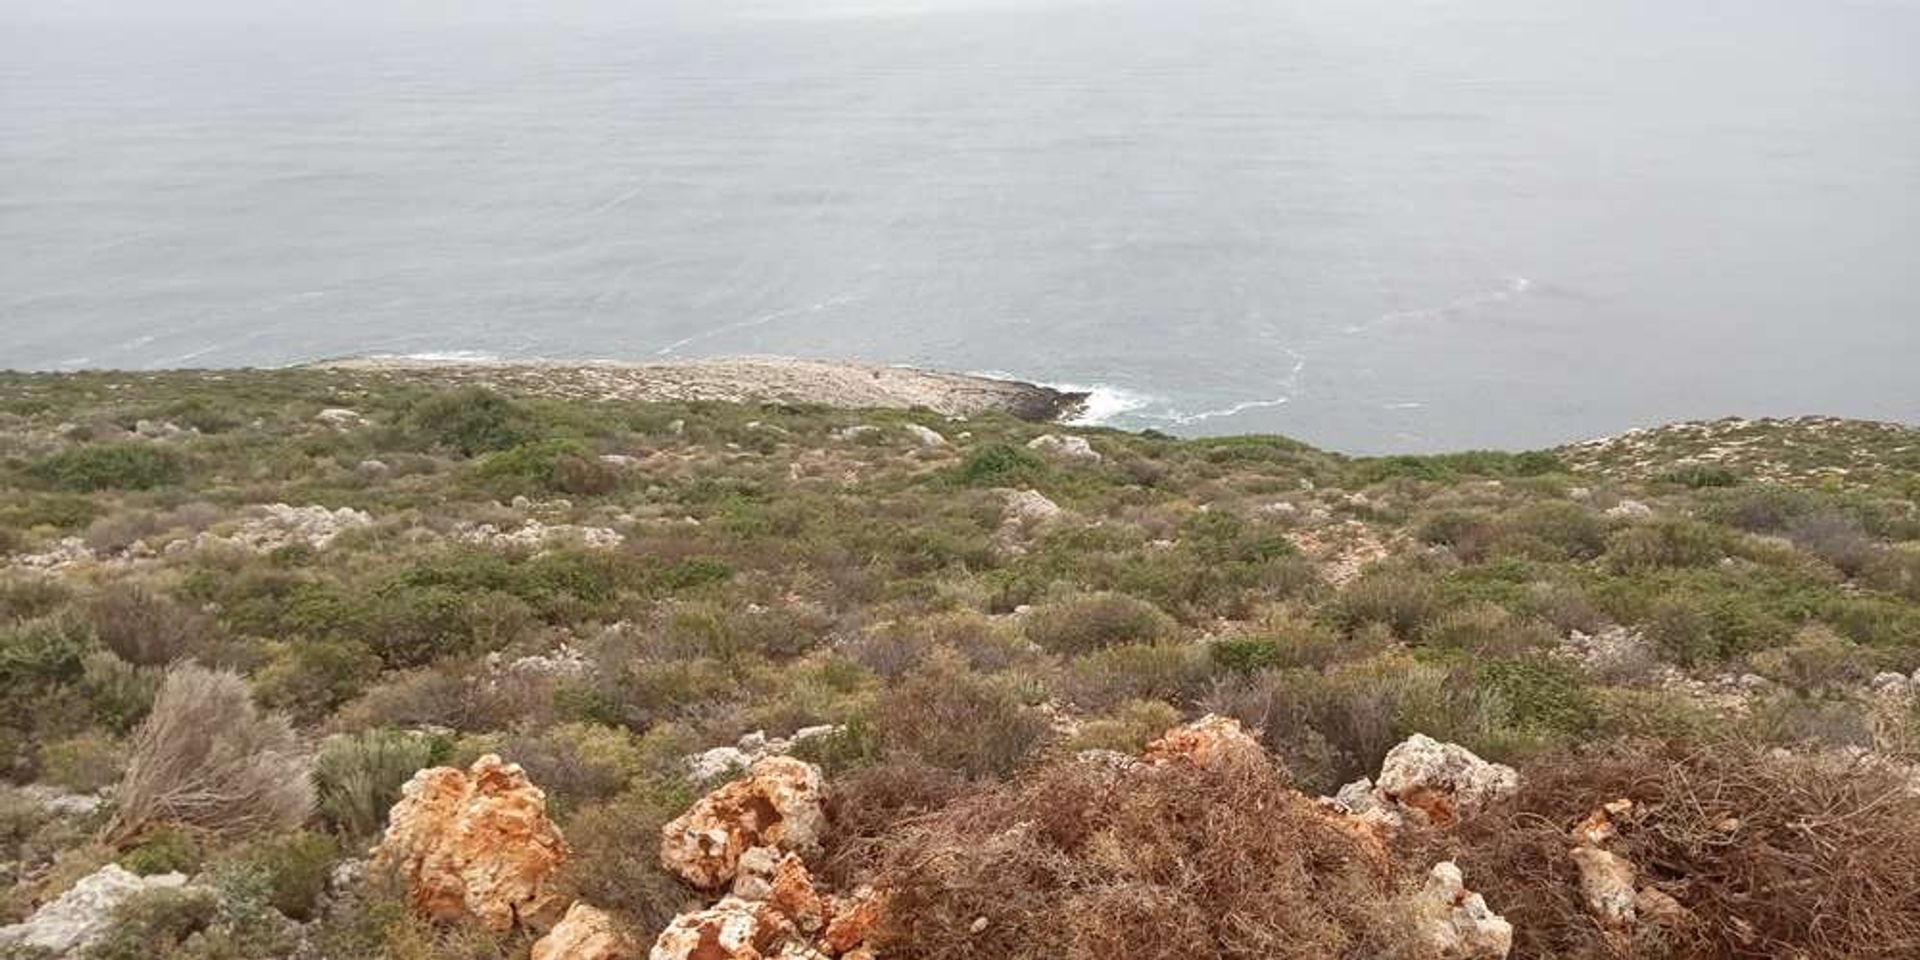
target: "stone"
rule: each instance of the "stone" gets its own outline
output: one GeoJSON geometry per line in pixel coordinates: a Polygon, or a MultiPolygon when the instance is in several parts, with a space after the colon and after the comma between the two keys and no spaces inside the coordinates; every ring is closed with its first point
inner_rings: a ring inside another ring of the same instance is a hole
{"type": "Polygon", "coordinates": [[[1616,930],[1628,928],[1636,921],[1636,869],[1632,863],[1613,853],[1593,847],[1577,847],[1570,852],[1580,872],[1580,889],[1587,909],[1602,925],[1616,930]]]}
{"type": "Polygon", "coordinates": [[[928,448],[940,448],[948,445],[947,439],[940,433],[930,428],[917,424],[905,424],[904,429],[919,442],[921,446],[928,448]]]}
{"type": "Polygon", "coordinates": [[[1388,752],[1374,786],[1378,795],[1400,807],[1413,818],[1436,827],[1447,827],[1516,792],[1520,777],[1513,768],[1484,760],[1460,745],[1439,742],[1422,734],[1415,734],[1388,752]]]}
{"type": "Polygon", "coordinates": [[[1635,912],[1640,921],[1668,927],[1679,927],[1688,925],[1697,920],[1697,916],[1675,898],[1656,888],[1650,886],[1642,888],[1635,896],[1634,903],[1635,912]]]}
{"type": "Polygon", "coordinates": [[[1171,730],[1145,748],[1143,759],[1150,764],[1186,763],[1202,769],[1212,770],[1245,764],[1262,764],[1268,762],[1264,747],[1235,719],[1209,714],[1193,722],[1171,730]]]}
{"type": "Polygon", "coordinates": [[[1622,798],[1608,803],[1596,809],[1572,829],[1571,836],[1576,843],[1585,846],[1602,846],[1618,834],[1618,820],[1631,814],[1636,805],[1629,799],[1622,798]]]}
{"type": "Polygon", "coordinates": [[[575,902],[556,926],[532,946],[530,960],[637,960],[638,952],[610,915],[583,902],[575,902]]]}
{"type": "Polygon", "coordinates": [[[1102,461],[1103,457],[1084,437],[1046,434],[1035,438],[1027,443],[1027,447],[1041,453],[1063,459],[1095,462],[1102,461]]]}
{"type": "Polygon", "coordinates": [[[798,855],[789,853],[778,863],[773,872],[770,888],[765,898],[766,902],[784,916],[799,930],[810,935],[822,933],[830,917],[830,904],[817,890],[807,869],[798,855]]]}
{"type": "Polygon", "coordinates": [[[792,928],[775,910],[763,903],[757,903],[727,896],[707,909],[684,913],[677,917],[660,933],[648,955],[650,960],[758,960],[777,953],[791,937],[792,928]]]}
{"type": "Polygon", "coordinates": [[[48,784],[31,784],[18,789],[18,793],[31,801],[41,809],[56,816],[82,818],[92,815],[107,803],[105,798],[95,794],[72,793],[48,784]]]}
{"type": "Polygon", "coordinates": [[[328,408],[320,411],[315,418],[318,422],[340,429],[347,429],[364,425],[366,421],[365,417],[356,411],[345,408],[328,408]]]}
{"type": "Polygon", "coordinates": [[[871,934],[878,925],[885,908],[885,897],[873,888],[864,886],[857,889],[850,897],[836,898],[832,904],[831,919],[821,937],[821,946],[831,953],[849,954],[870,938],[871,934]]]}
{"type": "Polygon", "coordinates": [[[1604,512],[1608,518],[1636,521],[1648,519],[1653,516],[1653,510],[1644,503],[1629,499],[1624,499],[1604,512]]]}
{"type": "Polygon", "coordinates": [[[467,771],[449,767],[423,769],[407,783],[374,856],[375,868],[394,871],[406,882],[409,903],[421,914],[437,920],[473,920],[498,933],[521,927],[544,929],[563,908],[554,881],[570,853],[559,830],[547,816],[544,793],[530,782],[520,767],[491,754],[480,757],[467,771]]]}
{"type": "Polygon", "coordinates": [[[731,889],[731,895],[740,899],[752,901],[766,900],[772,893],[774,878],[782,860],[781,852],[771,847],[757,846],[744,851],[737,862],[736,870],[731,889]]]}
{"type": "Polygon", "coordinates": [[[816,849],[827,824],[822,804],[823,780],[818,767],[793,758],[775,755],[753,763],[745,777],[722,786],[695,803],[693,807],[663,827],[660,858],[664,867],[699,889],[716,891],[732,882],[742,855],[751,848],[765,846],[785,852],[806,853],[816,849]]]}
{"type": "Polygon", "coordinates": [[[1057,519],[1064,514],[1064,510],[1051,500],[1037,491],[1028,489],[1008,491],[1004,494],[1008,521],[1029,524],[1041,524],[1057,519]]]}
{"type": "Polygon", "coordinates": [[[54,955],[76,954],[91,946],[111,929],[115,908],[133,896],[153,889],[178,889],[185,886],[187,877],[178,873],[141,877],[115,864],[109,864],[76,883],[54,900],[41,906],[25,921],[0,928],[0,946],[45,951],[54,955]]]}
{"type": "Polygon", "coordinates": [[[856,424],[837,430],[832,435],[835,439],[843,441],[852,441],[880,433],[880,428],[870,424],[856,424]]]}
{"type": "Polygon", "coordinates": [[[1426,885],[1411,899],[1412,930],[1421,949],[1417,956],[1439,960],[1498,960],[1507,956],[1512,947],[1513,931],[1511,924],[1489,908],[1479,893],[1465,889],[1463,876],[1458,866],[1450,861],[1444,861],[1432,867],[1426,885]]]}
{"type": "Polygon", "coordinates": [[[686,761],[690,777],[699,783],[746,770],[752,763],[754,758],[737,747],[721,746],[687,757],[686,761]]]}

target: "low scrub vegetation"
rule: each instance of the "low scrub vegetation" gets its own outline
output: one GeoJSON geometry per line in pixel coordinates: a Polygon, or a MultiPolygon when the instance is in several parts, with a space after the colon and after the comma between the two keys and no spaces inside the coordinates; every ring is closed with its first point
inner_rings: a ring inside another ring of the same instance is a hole
{"type": "Polygon", "coordinates": [[[1439,855],[1453,856],[1519,932],[1515,957],[1914,956],[1912,799],[1896,788],[1920,744],[1920,442],[1911,429],[1837,421],[1737,422],[1655,431],[1552,451],[1351,459],[1279,437],[1189,439],[1089,430],[1098,460],[1030,441],[1067,430],[990,414],[950,425],[925,412],[565,400],[425,376],[294,371],[0,378],[0,862],[15,863],[1,908],[14,921],[105,864],[194,875],[196,894],[130,901],[99,954],[233,960],[263,956],[523,958],[527,937],[422,921],[376,879],[328,892],[326,878],[377,840],[404,785],[421,769],[498,753],[528,770],[573,848],[565,890],[612,911],[645,944],[689,896],[659,865],[657,831],[721,775],[689,758],[780,741],[827,771],[834,829],[819,872],[840,887],[880,880],[897,891],[882,957],[1393,957],[1397,934],[1368,920],[1439,855]],[[1284,788],[1331,795],[1416,731],[1520,767],[1527,787],[1516,808],[1464,828],[1444,851],[1399,851],[1385,872],[1337,859],[1323,818],[1269,801],[1284,788]],[[1604,937],[1568,897],[1565,829],[1622,794],[1665,804],[1631,852],[1693,878],[1702,926],[1660,943],[1604,937]],[[1112,758],[1205,711],[1237,718],[1258,736],[1273,764],[1216,783],[1170,768],[1118,787],[1078,755],[1112,758]]]}

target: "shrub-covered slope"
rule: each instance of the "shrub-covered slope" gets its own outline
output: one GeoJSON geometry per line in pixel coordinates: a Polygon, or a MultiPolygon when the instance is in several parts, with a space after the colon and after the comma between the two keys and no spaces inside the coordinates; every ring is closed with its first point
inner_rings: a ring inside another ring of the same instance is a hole
{"type": "MultiPolygon", "coordinates": [[[[440,386],[377,370],[0,376],[0,775],[0,860],[11,864],[0,923],[20,919],[106,863],[195,882],[139,895],[90,956],[524,956],[525,937],[425,922],[375,885],[329,883],[336,866],[363,855],[413,771],[497,753],[525,768],[574,850],[563,882],[648,941],[690,898],[657,861],[659,830],[728,766],[778,740],[827,771],[835,833],[827,861],[848,885],[928,816],[1026,796],[1050,760],[1090,749],[1133,752],[1177,722],[1209,711],[1245,722],[1300,789],[1319,794],[1377,770],[1390,747],[1418,731],[1522,769],[1529,819],[1466,826],[1451,853],[1509,906],[1525,956],[1742,956],[1736,923],[1820,925],[1734,885],[1705,885],[1722,936],[1625,947],[1572,927],[1544,885],[1560,870],[1526,825],[1577,816],[1629,781],[1665,796],[1688,790],[1777,797],[1785,836],[1822,830],[1789,823],[1826,794],[1789,794],[1750,766],[1701,761],[1788,748],[1832,769],[1906,777],[1920,725],[1920,430],[1843,420],[1735,421],[1664,428],[1552,451],[1352,459],[1277,437],[1182,439],[908,411],[589,401],[440,386]]],[[[1698,835],[1649,839],[1649,855],[1786,873],[1793,856],[1724,857],[1698,835]]],[[[1911,850],[1848,824],[1833,837],[1911,850]]],[[[1789,943],[1809,957],[1841,956],[1804,933],[1789,943]]],[[[1831,876],[1874,882],[1810,854],[1831,876]]]]}

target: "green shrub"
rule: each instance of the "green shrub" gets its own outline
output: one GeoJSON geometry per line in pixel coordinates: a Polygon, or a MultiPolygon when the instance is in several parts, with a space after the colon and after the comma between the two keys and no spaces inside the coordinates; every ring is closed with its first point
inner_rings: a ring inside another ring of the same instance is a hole
{"type": "Polygon", "coordinates": [[[366,840],[384,829],[388,812],[399,798],[401,789],[415,772],[434,764],[447,745],[430,737],[390,730],[371,730],[354,735],[332,738],[323,745],[314,766],[313,778],[317,812],[328,825],[350,840],[366,840]]]}
{"type": "Polygon", "coordinates": [[[108,587],[90,604],[89,613],[95,634],[104,645],[125,661],[140,666],[164,666],[186,655],[210,630],[205,618],[140,585],[116,584],[108,587]]]}
{"type": "Polygon", "coordinates": [[[1840,693],[1846,688],[1863,682],[1872,674],[1872,666],[1866,651],[1823,627],[1816,626],[1803,629],[1791,644],[1757,652],[1750,657],[1750,663],[1756,673],[1807,696],[1840,693]]]}
{"type": "Polygon", "coordinates": [[[1503,607],[1485,603],[1476,603],[1450,610],[1437,616],[1422,632],[1424,644],[1443,649],[1462,651],[1484,656],[1514,656],[1551,647],[1558,639],[1557,631],[1543,622],[1515,616],[1503,607]]]}
{"type": "Polygon", "coordinates": [[[87,732],[45,744],[38,753],[42,780],[65,789],[81,793],[94,793],[118,781],[124,770],[125,748],[113,738],[99,731],[87,732]]]}
{"type": "Polygon", "coordinates": [[[1276,640],[1264,637],[1241,636],[1220,638],[1208,645],[1208,651],[1214,662],[1227,671],[1243,675],[1276,665],[1279,659],[1279,645],[1276,640]]]}
{"type": "Polygon", "coordinates": [[[1626,528],[1615,533],[1607,540],[1606,559],[1614,569],[1628,572],[1701,566],[1714,562],[1724,555],[1728,543],[1722,532],[1699,521],[1669,518],[1626,528]]]}
{"type": "Polygon", "coordinates": [[[1578,670],[1571,664],[1541,656],[1516,659],[1495,659],[1480,663],[1475,670],[1475,680],[1480,686],[1497,694],[1506,709],[1503,721],[1524,729],[1545,731],[1557,734],[1580,734],[1591,730],[1596,721],[1596,711],[1578,670]]]}
{"type": "Polygon", "coordinates": [[[298,831],[256,841],[240,849],[232,861],[259,873],[265,881],[267,900],[284,916],[297,921],[312,921],[327,889],[330,875],[342,852],[340,842],[333,836],[305,831],[298,831]]]}
{"type": "Polygon", "coordinates": [[[621,911],[635,923],[635,931],[645,943],[678,914],[688,895],[683,883],[660,865],[660,829],[697,799],[685,784],[641,783],[616,798],[580,809],[565,825],[567,840],[574,853],[564,867],[564,877],[581,898],[603,908],[621,911]]]}
{"type": "Polygon", "coordinates": [[[1124,703],[1109,713],[1084,721],[1075,732],[1069,748],[1076,750],[1103,749],[1136,755],[1149,743],[1180,723],[1181,717],[1179,710],[1164,702],[1153,700],[1132,700],[1124,703]]]}
{"type": "Polygon", "coordinates": [[[151,443],[123,442],[117,443],[81,445],[47,457],[29,467],[28,474],[40,482],[56,489],[80,492],[92,492],[106,490],[145,490],[179,482],[186,474],[181,456],[151,443]]]}
{"type": "Polygon", "coordinates": [[[197,887],[163,888],[142,891],[120,903],[113,910],[111,925],[105,935],[85,952],[86,960],[153,960],[157,956],[163,958],[181,957],[176,949],[191,937],[208,929],[215,921],[219,912],[218,898],[213,891],[197,887]]]}
{"type": "Polygon", "coordinates": [[[204,854],[200,844],[191,833],[174,826],[160,826],[145,832],[139,843],[120,854],[119,865],[137,874],[148,875],[175,873],[191,874],[198,870],[204,854]]]}
{"type": "Polygon", "coordinates": [[[1126,644],[1102,649],[1070,660],[1060,687],[1067,699],[1083,709],[1097,711],[1110,709],[1125,701],[1140,699],[1163,700],[1181,704],[1191,703],[1201,696],[1214,677],[1213,663],[1204,645],[1163,643],[1159,644],[1126,644]]]}
{"type": "Polygon", "coordinates": [[[1696,489],[1737,486],[1741,478],[1731,470],[1723,466],[1700,463],[1682,463],[1661,474],[1658,479],[1662,482],[1674,484],[1696,489]]]}
{"type": "Polygon", "coordinates": [[[1173,620],[1152,604],[1120,593],[1096,593],[1072,597],[1038,606],[1025,616],[1023,627],[1028,638],[1042,648],[1057,653],[1074,654],[1132,642],[1153,642],[1169,635],[1174,629],[1173,620]]]}
{"type": "Polygon", "coordinates": [[[975,448],[958,468],[957,478],[961,483],[971,486],[1005,486],[1032,485],[1048,476],[1047,464],[1042,457],[1028,449],[1003,443],[990,443],[975,448]]]}
{"type": "Polygon", "coordinates": [[[518,403],[490,390],[474,387],[434,394],[415,403],[406,415],[406,424],[427,443],[448,448],[469,457],[492,451],[505,450],[525,442],[536,434],[533,420],[529,413],[518,403]]]}
{"type": "Polygon", "coordinates": [[[1403,572],[1381,572],[1364,576],[1348,584],[1334,600],[1333,615],[1345,629],[1353,630],[1370,623],[1384,624],[1397,636],[1406,640],[1414,639],[1439,610],[1438,598],[1430,580],[1424,577],[1403,572]]]}
{"type": "Polygon", "coordinates": [[[614,469],[592,458],[580,443],[563,438],[529,442],[487,455],[477,462],[472,472],[476,482],[497,496],[538,496],[559,493],[578,495],[598,495],[608,493],[618,487],[619,475],[614,469]]]}

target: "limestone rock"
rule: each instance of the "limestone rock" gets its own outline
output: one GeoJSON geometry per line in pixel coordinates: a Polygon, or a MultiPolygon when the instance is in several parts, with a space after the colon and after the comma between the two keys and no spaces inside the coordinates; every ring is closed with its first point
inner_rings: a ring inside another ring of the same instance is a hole
{"type": "Polygon", "coordinates": [[[695,803],[693,807],[662,828],[661,861],[664,867],[702,890],[720,890],[733,880],[743,854],[755,847],[768,847],[784,852],[807,852],[817,847],[826,823],[822,800],[822,775],[816,766],[788,757],[774,756],[755,762],[744,778],[726,784],[695,803]]]}
{"type": "Polygon", "coordinates": [[[141,877],[115,864],[109,864],[79,881],[56,899],[41,906],[25,922],[0,927],[0,947],[16,947],[45,951],[56,956],[79,952],[95,943],[112,927],[112,913],[123,901],[148,890],[184,887],[187,878],[178,873],[141,877]]]}
{"type": "Polygon", "coordinates": [[[1439,742],[1422,734],[1415,734],[1388,752],[1375,785],[1377,793],[1415,818],[1437,827],[1446,827],[1515,792],[1519,785],[1518,773],[1510,767],[1485,761],[1462,746],[1439,742]]]}
{"type": "Polygon", "coordinates": [[[583,902],[576,902],[569,909],[562,920],[546,935],[533,945],[530,960],[637,960],[638,952],[609,914],[583,902]]]}
{"type": "Polygon", "coordinates": [[[685,913],[675,918],[660,934],[649,953],[649,960],[758,960],[777,953],[791,936],[791,926],[770,906],[727,896],[708,909],[685,913]]]}
{"type": "Polygon", "coordinates": [[[799,930],[808,934],[818,934],[826,927],[830,914],[830,903],[816,890],[809,872],[796,854],[787,854],[775,868],[766,900],[769,905],[777,910],[799,930]]]}
{"type": "Polygon", "coordinates": [[[1005,492],[1007,519],[1011,522],[1029,524],[1041,524],[1057,519],[1064,514],[1064,510],[1054,502],[1037,491],[1026,489],[1005,492]]]}
{"type": "Polygon", "coordinates": [[[1458,866],[1448,860],[1432,867],[1426,884],[1412,900],[1412,929],[1421,949],[1417,956],[1434,960],[1498,960],[1507,956],[1512,946],[1513,931],[1510,923],[1490,909],[1480,894],[1465,889],[1463,876],[1458,866]]]}
{"type": "Polygon", "coordinates": [[[1637,871],[1632,863],[1610,852],[1589,846],[1572,849],[1571,855],[1579,868],[1581,876],[1580,885],[1583,898],[1590,913],[1603,925],[1613,929],[1623,929],[1632,925],[1637,917],[1635,884],[1637,871]]]}
{"type": "Polygon", "coordinates": [[[1203,769],[1215,769],[1231,765],[1266,762],[1266,753],[1261,744],[1241,726],[1238,720],[1210,714],[1191,723],[1173,729],[1146,747],[1143,757],[1147,762],[1157,764],[1184,762],[1203,769]]]}
{"type": "Polygon", "coordinates": [[[347,429],[365,425],[366,421],[365,417],[356,411],[345,408],[328,408],[320,411],[315,418],[319,422],[338,429],[347,429]]]}
{"type": "Polygon", "coordinates": [[[835,899],[832,905],[832,917],[821,938],[821,945],[830,953],[849,955],[868,939],[878,924],[885,906],[885,897],[870,887],[860,887],[851,897],[835,899]]]}
{"type": "Polygon", "coordinates": [[[1610,518],[1634,521],[1649,519],[1653,516],[1653,509],[1638,500],[1624,499],[1605,511],[1605,515],[1610,518]]]}
{"type": "Polygon", "coordinates": [[[1027,446],[1036,451],[1063,459],[1098,462],[1104,458],[1084,437],[1045,434],[1028,442],[1027,446]]]}
{"type": "Polygon", "coordinates": [[[390,824],[374,856],[376,867],[395,871],[406,881],[411,905],[424,915],[443,920],[470,918],[497,932],[520,926],[545,927],[563,906],[554,889],[555,876],[568,857],[568,849],[557,827],[547,818],[544,793],[530,782],[520,767],[491,754],[479,758],[467,771],[446,767],[422,770],[409,781],[391,813],[390,824]]]}
{"type": "Polygon", "coordinates": [[[946,447],[948,443],[945,437],[936,431],[918,424],[907,424],[904,429],[916,439],[923,447],[932,448],[946,447]]]}

